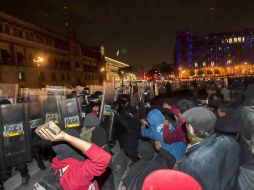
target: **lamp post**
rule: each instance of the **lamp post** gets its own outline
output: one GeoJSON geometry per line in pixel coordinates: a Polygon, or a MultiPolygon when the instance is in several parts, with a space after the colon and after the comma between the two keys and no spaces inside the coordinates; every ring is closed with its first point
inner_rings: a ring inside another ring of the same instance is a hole
{"type": "Polygon", "coordinates": [[[33,61],[36,65],[38,69],[38,74],[39,86],[41,89],[41,76],[40,69],[41,63],[45,62],[44,61],[44,58],[40,56],[38,56],[34,58],[33,61]]]}
{"type": "Polygon", "coordinates": [[[102,76],[102,84],[104,80],[105,82],[107,79],[107,73],[105,73],[106,69],[105,71],[105,67],[101,67],[100,70],[100,72],[102,76]]]}

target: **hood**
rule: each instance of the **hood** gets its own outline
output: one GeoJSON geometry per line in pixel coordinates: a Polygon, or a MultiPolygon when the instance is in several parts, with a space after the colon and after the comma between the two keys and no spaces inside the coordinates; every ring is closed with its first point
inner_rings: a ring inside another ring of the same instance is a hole
{"type": "Polygon", "coordinates": [[[60,160],[56,157],[52,160],[51,167],[54,171],[56,173],[57,173],[59,169],[63,168],[69,165],[71,165],[78,162],[78,161],[72,158],[67,158],[63,160],[60,160]]]}
{"type": "Polygon", "coordinates": [[[221,118],[222,117],[218,117],[214,127],[214,129],[220,132],[225,133],[236,133],[240,132],[241,128],[241,123],[239,123],[239,118],[238,120],[239,114],[238,110],[234,110],[234,111],[229,113],[225,116],[221,118]]]}
{"type": "Polygon", "coordinates": [[[87,128],[98,127],[100,125],[100,121],[98,117],[94,114],[93,113],[89,113],[89,115],[88,113],[84,119],[83,123],[83,127],[87,128]]]}
{"type": "Polygon", "coordinates": [[[140,141],[137,149],[138,150],[138,154],[140,155],[143,160],[150,160],[154,158],[155,152],[155,151],[152,145],[151,144],[151,143],[144,141],[140,141]]]}
{"type": "Polygon", "coordinates": [[[164,122],[165,118],[162,114],[158,109],[155,109],[151,110],[148,114],[147,119],[151,126],[156,126],[162,124],[164,122]]]}
{"type": "MultiPolygon", "coordinates": [[[[52,148],[56,155],[56,156],[59,160],[63,160],[67,158],[73,158],[80,161],[84,160],[83,155],[81,155],[80,151],[66,142],[64,142],[58,141],[60,142],[55,142],[52,144],[52,148]]],[[[66,129],[63,131],[70,135],[75,137],[79,138],[79,133],[74,129],[66,129]]]]}

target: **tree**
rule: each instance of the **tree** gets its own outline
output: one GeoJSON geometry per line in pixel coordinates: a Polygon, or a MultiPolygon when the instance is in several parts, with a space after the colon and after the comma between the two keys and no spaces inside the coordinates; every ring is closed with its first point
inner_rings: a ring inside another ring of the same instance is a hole
{"type": "Polygon", "coordinates": [[[194,70],[190,70],[189,73],[190,76],[194,76],[195,75],[195,71],[194,70]]]}
{"type": "Polygon", "coordinates": [[[220,74],[220,70],[218,69],[217,68],[214,72],[214,74],[220,74]]]}
{"type": "Polygon", "coordinates": [[[203,75],[204,73],[204,71],[202,70],[198,70],[198,75],[203,75]]]}
{"type": "Polygon", "coordinates": [[[207,70],[207,74],[210,75],[214,74],[213,73],[211,70],[207,70]]]}

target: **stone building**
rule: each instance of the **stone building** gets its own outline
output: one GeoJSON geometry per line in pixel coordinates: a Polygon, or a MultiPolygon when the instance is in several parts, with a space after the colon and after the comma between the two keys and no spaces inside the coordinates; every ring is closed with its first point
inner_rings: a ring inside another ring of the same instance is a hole
{"type": "Polygon", "coordinates": [[[106,81],[111,82],[118,83],[122,80],[121,79],[119,75],[118,72],[120,68],[124,68],[129,67],[129,65],[125,63],[119,61],[108,57],[105,57],[106,77],[105,75],[106,81]]]}
{"type": "Polygon", "coordinates": [[[79,85],[84,86],[88,84],[101,84],[103,81],[103,77],[100,71],[102,67],[105,67],[105,61],[104,54],[101,47],[92,48],[85,45],[79,41],[74,33],[70,33],[67,37],[51,30],[12,16],[0,11],[0,83],[16,83],[23,87],[35,88],[42,87],[48,84],[51,85],[65,85],[74,86],[79,85]]]}

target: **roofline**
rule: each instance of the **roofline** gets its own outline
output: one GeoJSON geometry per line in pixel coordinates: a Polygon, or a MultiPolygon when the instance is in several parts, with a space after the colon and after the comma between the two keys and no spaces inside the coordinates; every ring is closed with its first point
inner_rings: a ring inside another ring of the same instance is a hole
{"type": "Polygon", "coordinates": [[[127,64],[119,61],[105,56],[105,59],[111,61],[115,62],[126,67],[127,67],[131,66],[127,64]]]}

